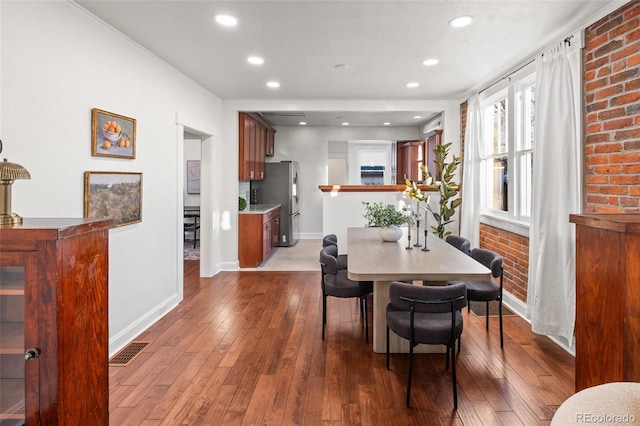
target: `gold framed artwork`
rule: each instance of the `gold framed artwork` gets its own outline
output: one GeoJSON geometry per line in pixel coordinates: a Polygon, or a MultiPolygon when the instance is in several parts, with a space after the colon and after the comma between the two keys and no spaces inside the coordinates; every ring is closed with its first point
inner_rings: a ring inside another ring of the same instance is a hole
{"type": "Polygon", "coordinates": [[[115,158],[135,159],[136,149],[136,120],[128,117],[94,108],[92,111],[92,133],[91,152],[92,156],[117,157],[115,158]]]}
{"type": "Polygon", "coordinates": [[[110,218],[116,220],[116,227],[141,222],[142,194],[142,173],[136,172],[113,172],[85,171],[84,178],[84,218],[110,218]]]}

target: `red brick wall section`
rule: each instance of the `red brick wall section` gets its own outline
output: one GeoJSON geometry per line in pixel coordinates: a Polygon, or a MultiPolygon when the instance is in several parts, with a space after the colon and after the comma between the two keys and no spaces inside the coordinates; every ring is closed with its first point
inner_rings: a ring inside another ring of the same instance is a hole
{"type": "Polygon", "coordinates": [[[504,290],[522,301],[526,303],[527,293],[529,250],[529,238],[484,224],[480,224],[480,247],[494,251],[503,256],[504,280],[504,290]]]}
{"type": "Polygon", "coordinates": [[[640,213],[640,1],[633,1],[586,29],[586,47],[584,53],[585,77],[586,137],[585,156],[586,212],[607,213],[640,213]]]}

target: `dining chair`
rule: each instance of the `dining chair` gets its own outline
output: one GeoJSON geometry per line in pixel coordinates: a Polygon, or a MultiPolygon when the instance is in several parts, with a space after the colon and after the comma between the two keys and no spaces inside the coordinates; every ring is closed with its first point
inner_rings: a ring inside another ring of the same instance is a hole
{"type": "MultiPolygon", "coordinates": [[[[467,300],[477,302],[486,302],[486,330],[489,330],[489,301],[497,301],[499,310],[500,342],[501,347],[503,347],[503,324],[502,311],[503,277],[504,273],[503,268],[503,260],[502,256],[490,250],[479,248],[474,248],[471,252],[470,256],[474,259],[482,264],[490,270],[493,278],[499,278],[499,284],[492,279],[484,281],[465,281],[467,289],[467,300]]],[[[470,311],[470,302],[467,306],[470,311]]]]}
{"type": "Polygon", "coordinates": [[[470,256],[471,246],[469,240],[460,236],[450,235],[446,237],[446,242],[466,254],[470,256]]]}
{"type": "Polygon", "coordinates": [[[337,246],[330,245],[320,250],[321,278],[322,300],[322,315],[323,319],[322,330],[322,339],[324,340],[325,334],[327,303],[327,296],[343,298],[358,298],[360,301],[360,313],[365,325],[365,337],[367,344],[369,341],[369,333],[367,309],[367,296],[373,292],[373,281],[355,281],[348,278],[346,269],[342,269],[338,268],[337,253],[337,246]]]}
{"type": "Polygon", "coordinates": [[[447,286],[419,286],[395,281],[390,283],[389,290],[390,301],[386,309],[386,365],[389,370],[389,336],[390,330],[401,337],[408,340],[410,349],[406,397],[406,407],[410,408],[410,398],[413,362],[413,349],[417,344],[445,345],[447,349],[446,354],[446,369],[449,369],[449,357],[451,357],[454,406],[457,410],[457,395],[455,342],[461,337],[463,326],[463,318],[460,311],[466,304],[466,287],[464,283],[460,283],[447,286]]]}
{"type": "MultiPolygon", "coordinates": [[[[323,242],[322,244],[323,248],[332,245],[336,247],[336,250],[338,246],[337,241],[337,236],[334,234],[328,234],[323,237],[323,242]]],[[[337,250],[336,252],[336,256],[338,264],[338,269],[347,269],[348,265],[348,258],[346,254],[337,254],[337,250]]]]}

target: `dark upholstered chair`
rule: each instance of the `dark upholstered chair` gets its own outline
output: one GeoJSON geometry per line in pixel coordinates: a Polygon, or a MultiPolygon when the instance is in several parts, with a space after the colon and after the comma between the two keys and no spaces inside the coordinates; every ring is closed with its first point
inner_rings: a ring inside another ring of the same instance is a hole
{"type": "Polygon", "coordinates": [[[348,259],[346,254],[337,254],[337,236],[334,234],[329,234],[323,237],[323,248],[332,245],[336,247],[336,256],[338,264],[338,269],[347,269],[348,265],[348,259]]]}
{"type": "Polygon", "coordinates": [[[406,406],[410,407],[410,398],[413,356],[413,348],[419,344],[442,344],[447,346],[446,359],[446,370],[449,366],[449,356],[451,356],[454,406],[457,409],[457,386],[456,382],[455,341],[460,338],[463,328],[463,319],[460,311],[466,304],[466,287],[464,283],[453,284],[448,286],[420,286],[398,282],[391,282],[389,289],[390,302],[387,306],[386,313],[387,328],[386,341],[387,345],[386,356],[387,369],[389,369],[389,330],[404,338],[409,340],[410,350],[406,400],[406,406]]]}
{"type": "Polygon", "coordinates": [[[367,296],[373,292],[373,281],[354,281],[348,278],[346,269],[340,269],[336,258],[337,246],[330,245],[321,249],[320,256],[320,262],[322,271],[321,284],[322,291],[323,313],[322,338],[324,341],[325,333],[327,301],[327,296],[346,298],[359,298],[361,317],[364,321],[365,329],[366,342],[369,342],[368,333],[367,296]]]}
{"type": "Polygon", "coordinates": [[[446,242],[451,245],[455,247],[459,250],[468,255],[470,255],[471,246],[469,240],[463,237],[452,235],[446,236],[446,242]]]}
{"type": "Polygon", "coordinates": [[[499,284],[493,280],[481,281],[466,281],[467,291],[467,298],[469,302],[474,301],[482,301],[486,302],[486,329],[489,330],[489,301],[497,301],[499,305],[500,344],[503,348],[503,330],[502,307],[503,279],[503,258],[498,254],[489,250],[480,248],[476,248],[471,251],[471,257],[490,269],[493,277],[499,279],[499,284]]]}

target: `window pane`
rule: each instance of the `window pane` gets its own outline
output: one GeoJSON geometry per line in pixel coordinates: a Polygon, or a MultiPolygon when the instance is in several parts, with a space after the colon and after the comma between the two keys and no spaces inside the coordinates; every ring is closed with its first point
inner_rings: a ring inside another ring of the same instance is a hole
{"type": "Polygon", "coordinates": [[[493,153],[503,153],[507,152],[507,99],[501,99],[501,100],[493,104],[493,138],[492,143],[493,153]]]}
{"type": "Polygon", "coordinates": [[[505,157],[495,158],[486,160],[485,165],[485,173],[487,193],[487,197],[486,204],[489,209],[500,211],[508,211],[508,161],[506,155],[505,157]]]}
{"type": "Polygon", "coordinates": [[[531,187],[532,175],[533,153],[529,152],[522,155],[520,161],[520,182],[519,186],[520,208],[520,216],[527,218],[531,216],[531,187]]]}

